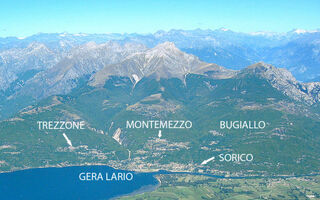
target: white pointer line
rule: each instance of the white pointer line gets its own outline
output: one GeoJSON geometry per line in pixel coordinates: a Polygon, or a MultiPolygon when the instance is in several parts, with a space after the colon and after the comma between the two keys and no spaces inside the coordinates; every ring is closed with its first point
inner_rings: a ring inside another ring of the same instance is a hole
{"type": "Polygon", "coordinates": [[[200,164],[203,165],[204,165],[211,161],[215,159],[214,155],[213,157],[209,158],[210,159],[205,160],[200,164]]]}
{"type": "Polygon", "coordinates": [[[63,135],[69,145],[72,147],[71,139],[70,141],[69,139],[65,133],[63,133],[63,135]]]}

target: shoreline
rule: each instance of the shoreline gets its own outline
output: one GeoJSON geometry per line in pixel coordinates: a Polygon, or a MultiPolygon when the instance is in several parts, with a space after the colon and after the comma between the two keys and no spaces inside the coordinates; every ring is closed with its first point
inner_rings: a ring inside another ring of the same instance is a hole
{"type": "Polygon", "coordinates": [[[145,173],[153,175],[153,176],[163,174],[169,174],[167,175],[174,174],[180,174],[200,176],[205,176],[214,178],[227,179],[248,179],[269,178],[289,178],[302,177],[315,176],[320,175],[320,172],[314,172],[309,174],[291,175],[270,175],[266,176],[262,175],[242,176],[231,176],[219,175],[203,173],[183,171],[176,171],[158,170],[142,171],[138,171],[123,169],[116,168],[108,165],[99,163],[95,163],[95,164],[72,165],[62,166],[55,166],[28,168],[21,169],[10,171],[0,171],[0,174],[8,173],[12,173],[21,171],[30,170],[42,169],[59,168],[80,167],[89,167],[93,166],[100,167],[109,167],[115,169],[115,170],[126,171],[137,173],[145,173]]]}
{"type": "Polygon", "coordinates": [[[128,194],[124,194],[122,195],[116,196],[110,199],[111,200],[115,200],[122,197],[127,197],[136,195],[145,193],[146,192],[152,192],[158,189],[161,185],[161,181],[157,178],[153,176],[158,182],[158,184],[156,185],[151,185],[143,186],[139,189],[128,194]]]}

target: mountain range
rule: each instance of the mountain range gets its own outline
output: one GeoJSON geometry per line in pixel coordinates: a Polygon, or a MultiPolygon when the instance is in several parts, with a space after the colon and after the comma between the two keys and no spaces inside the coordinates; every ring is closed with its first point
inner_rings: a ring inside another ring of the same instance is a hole
{"type": "MultiPolygon", "coordinates": [[[[202,30],[198,29],[193,31],[173,30],[166,32],[162,30],[150,35],[128,34],[39,34],[24,38],[0,38],[0,101],[3,105],[0,111],[0,119],[9,116],[25,106],[51,95],[68,93],[77,86],[79,81],[83,79],[90,79],[90,85],[102,84],[106,77],[111,75],[126,76],[136,82],[146,76],[153,76],[157,78],[164,78],[177,77],[181,79],[188,73],[198,73],[202,74],[209,71],[216,71],[211,76],[231,77],[238,70],[259,61],[263,61],[287,69],[298,79],[306,81],[311,80],[316,82],[320,62],[319,51],[320,35],[318,31],[307,32],[309,31],[296,30],[283,34],[258,32],[247,34],[234,32],[226,29],[210,30],[202,30]],[[229,70],[219,66],[226,66],[229,70]]],[[[295,88],[302,88],[292,92],[296,94],[303,90],[298,98],[307,98],[311,102],[317,101],[318,83],[295,83],[295,88]]],[[[286,75],[286,79],[295,79],[286,75]]],[[[288,87],[287,92],[292,93],[288,87]]]]}
{"type": "MultiPolygon", "coordinates": [[[[126,35],[98,35],[96,40],[109,40],[111,36],[120,41],[99,42],[95,41],[83,42],[88,35],[73,36],[39,35],[49,42],[33,41],[29,44],[21,43],[24,47],[3,48],[0,54],[2,73],[11,75],[1,77],[3,83],[1,96],[0,147],[1,152],[0,169],[6,171],[35,167],[104,164],[119,168],[142,171],[163,169],[175,171],[201,172],[228,175],[294,175],[318,173],[319,169],[320,113],[319,104],[320,82],[298,82],[289,70],[263,62],[256,62],[239,70],[235,67],[223,66],[206,61],[187,51],[196,48],[190,44],[196,45],[201,49],[205,48],[204,35],[217,34],[220,42],[215,41],[207,44],[225,48],[246,41],[255,49],[265,49],[265,56],[269,55],[267,46],[276,48],[300,37],[314,37],[319,32],[309,33],[294,33],[283,35],[258,35],[239,34],[239,41],[233,37],[229,44],[221,42],[229,35],[238,34],[227,30],[208,31],[196,30],[189,33],[181,31],[158,32],[152,36],[126,35]],[[193,128],[186,130],[163,130],[160,139],[157,130],[143,129],[128,129],[125,122],[135,120],[170,120],[192,120],[193,128]],[[47,131],[38,130],[37,121],[85,121],[86,130],[47,131]],[[218,127],[221,120],[265,121],[267,126],[264,130],[223,130],[218,127]],[[222,162],[216,161],[203,165],[204,161],[223,153],[250,153],[254,155],[254,163],[222,162]],[[63,133],[73,142],[72,147],[66,142],[63,133]],[[170,37],[177,42],[159,42],[167,39],[170,37]],[[184,42],[188,48],[179,48],[184,42]],[[81,40],[70,40],[79,36],[81,40]],[[61,37],[70,39],[60,41],[61,37]],[[180,35],[187,35],[188,40],[180,35]],[[195,34],[200,37],[194,40],[195,34]],[[155,41],[151,38],[162,38],[155,41]],[[20,53],[14,57],[16,51],[20,53]]],[[[238,49],[242,53],[254,54],[238,49]]],[[[27,42],[30,38],[22,39],[27,42]]]]}
{"type": "Polygon", "coordinates": [[[200,60],[210,63],[215,63],[219,65],[238,70],[255,63],[261,61],[272,64],[279,67],[288,69],[299,81],[317,81],[320,73],[319,68],[320,59],[319,58],[320,31],[309,31],[296,29],[286,33],[257,32],[253,33],[241,33],[222,28],[215,30],[203,30],[199,29],[187,31],[181,30],[159,31],[153,34],[79,34],[57,33],[50,34],[40,33],[29,37],[21,38],[14,37],[0,38],[0,64],[1,68],[8,68],[16,62],[24,62],[25,65],[41,65],[35,57],[32,61],[31,56],[27,54],[25,58],[20,57],[18,61],[10,60],[24,51],[31,51],[31,49],[47,48],[47,53],[44,49],[42,54],[34,55],[39,59],[47,61],[46,68],[50,68],[54,63],[66,56],[74,49],[89,42],[94,42],[97,44],[102,44],[110,41],[114,41],[122,45],[128,43],[142,44],[149,48],[152,48],[159,44],[169,41],[174,43],[177,47],[185,52],[190,53],[200,58],[200,60]]]}

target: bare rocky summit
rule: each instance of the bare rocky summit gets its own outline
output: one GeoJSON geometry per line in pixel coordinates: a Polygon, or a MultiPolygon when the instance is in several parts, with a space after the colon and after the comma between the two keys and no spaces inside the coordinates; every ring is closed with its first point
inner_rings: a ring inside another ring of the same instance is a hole
{"type": "Polygon", "coordinates": [[[258,76],[267,80],[271,83],[272,86],[285,94],[291,98],[295,100],[307,102],[309,104],[313,104],[319,102],[320,98],[319,99],[320,82],[302,83],[296,80],[293,76],[287,69],[281,68],[277,68],[272,65],[263,62],[259,62],[246,68],[238,73],[238,76],[243,76],[248,74],[252,74],[258,76]]]}

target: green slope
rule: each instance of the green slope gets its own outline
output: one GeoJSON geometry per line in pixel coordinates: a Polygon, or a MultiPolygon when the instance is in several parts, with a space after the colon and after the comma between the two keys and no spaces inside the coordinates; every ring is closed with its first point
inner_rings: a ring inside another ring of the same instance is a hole
{"type": "Polygon", "coordinates": [[[112,77],[108,80],[103,88],[93,88],[83,84],[67,95],[55,96],[44,100],[34,107],[28,108],[9,121],[0,122],[1,131],[0,135],[1,171],[12,170],[19,168],[52,166],[56,165],[105,164],[125,169],[142,170],[154,170],[193,171],[216,174],[251,175],[272,175],[307,174],[319,171],[320,162],[319,158],[320,148],[320,126],[317,107],[311,107],[302,103],[295,102],[271,86],[266,80],[253,75],[222,80],[211,79],[201,75],[189,74],[184,82],[179,79],[162,79],[158,81],[152,79],[144,78],[135,85],[127,77],[112,77]],[[193,124],[192,129],[162,129],[162,138],[158,139],[158,129],[126,129],[126,120],[190,120],[193,124]],[[82,120],[86,122],[86,129],[79,131],[74,130],[64,131],[73,143],[74,148],[69,148],[63,136],[61,131],[46,131],[37,129],[37,121],[48,121],[50,120],[82,120]],[[220,130],[219,125],[220,120],[264,121],[268,124],[264,130],[220,130]],[[229,153],[252,153],[255,159],[251,162],[221,162],[216,160],[205,165],[200,165],[203,161],[213,156],[229,153]],[[112,138],[118,128],[121,129],[121,145],[112,138]]]}

